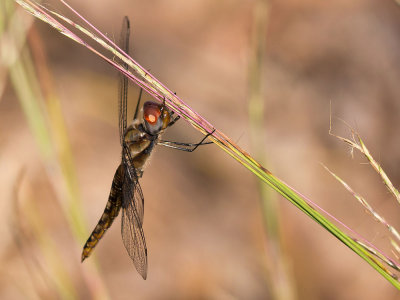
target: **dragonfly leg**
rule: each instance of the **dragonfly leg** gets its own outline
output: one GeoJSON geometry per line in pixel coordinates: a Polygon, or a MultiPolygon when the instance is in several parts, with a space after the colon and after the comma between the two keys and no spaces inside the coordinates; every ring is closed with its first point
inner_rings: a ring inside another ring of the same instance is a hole
{"type": "Polygon", "coordinates": [[[213,142],[204,142],[207,138],[215,132],[215,128],[213,131],[209,133],[198,143],[186,143],[169,141],[161,140],[157,143],[159,144],[170,148],[187,152],[192,152],[196,150],[198,146],[210,144],[213,142]]]}

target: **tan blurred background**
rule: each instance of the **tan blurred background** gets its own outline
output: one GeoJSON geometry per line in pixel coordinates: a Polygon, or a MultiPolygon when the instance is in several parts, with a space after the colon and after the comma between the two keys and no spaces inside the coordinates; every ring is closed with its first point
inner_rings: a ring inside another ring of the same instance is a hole
{"type": "MultiPolygon", "coordinates": [[[[374,156],[382,165],[396,186],[400,186],[399,121],[400,105],[400,8],[392,1],[344,1],[285,0],[269,2],[262,87],[265,110],[264,143],[268,169],[392,255],[388,247],[388,232],[372,220],[346,191],[318,163],[324,163],[361,193],[394,225],[399,227],[399,209],[377,176],[359,155],[352,159],[348,147],[328,134],[331,102],[333,115],[345,120],[359,132],[374,156]]],[[[213,144],[190,154],[163,148],[156,150],[141,182],[145,197],[145,217],[144,226],[149,256],[149,273],[146,282],[138,275],[122,244],[119,218],[95,250],[99,264],[99,273],[111,299],[269,299],[266,244],[256,178],[213,144]]],[[[255,1],[170,0],[166,1],[82,1],[70,0],[70,4],[112,38],[118,39],[122,17],[129,15],[133,29],[133,57],[215,126],[251,153],[248,108],[248,76],[252,25],[255,1]]],[[[58,250],[79,298],[93,297],[88,288],[87,269],[93,267],[91,259],[80,265],[81,245],[75,242],[59,206],[49,173],[45,171],[38,150],[11,85],[7,83],[0,104],[0,299],[31,299],[56,297],[44,274],[39,284],[32,281],[32,275],[39,264],[46,275],[46,263],[40,260],[40,242],[33,238],[21,252],[13,239],[12,216],[16,214],[12,204],[18,199],[23,218],[29,202],[35,202],[41,219],[58,250]],[[13,191],[21,168],[24,173],[17,198],[13,191]],[[26,262],[39,256],[37,264],[26,262]],[[40,293],[34,292],[37,285],[41,286],[40,293]]],[[[60,100],[72,147],[85,220],[89,230],[93,229],[105,206],[114,173],[120,159],[120,150],[117,123],[117,72],[94,55],[37,20],[34,25],[43,39],[57,94],[60,100]]],[[[298,299],[399,299],[398,291],[360,258],[284,199],[272,194],[279,200],[284,246],[287,250],[289,269],[294,279],[294,291],[298,299]]],[[[179,141],[197,141],[202,137],[183,120],[166,134],[165,139],[179,141]]],[[[334,119],[334,131],[348,137],[349,132],[338,119],[334,119]]],[[[135,101],[138,91],[132,84],[129,101],[135,101]]],[[[66,12],[53,0],[49,5],[66,12]]]]}

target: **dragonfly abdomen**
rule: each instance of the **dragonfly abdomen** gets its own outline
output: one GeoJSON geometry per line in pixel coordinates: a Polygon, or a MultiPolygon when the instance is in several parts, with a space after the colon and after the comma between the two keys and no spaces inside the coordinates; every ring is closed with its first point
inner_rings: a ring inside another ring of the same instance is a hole
{"type": "Polygon", "coordinates": [[[124,172],[123,167],[121,164],[117,169],[113,179],[112,185],[107,203],[103,213],[98,223],[91,234],[84,246],[81,261],[83,262],[91,253],[108,228],[111,226],[114,220],[118,215],[121,208],[122,202],[122,187],[124,172]]]}

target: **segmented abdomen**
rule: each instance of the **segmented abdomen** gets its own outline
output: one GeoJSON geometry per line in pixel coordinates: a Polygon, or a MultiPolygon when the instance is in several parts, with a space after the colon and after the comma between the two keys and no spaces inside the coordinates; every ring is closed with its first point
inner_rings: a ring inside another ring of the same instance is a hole
{"type": "Polygon", "coordinates": [[[95,247],[106,231],[112,224],[114,220],[118,215],[121,208],[122,200],[122,186],[123,182],[124,170],[122,164],[117,168],[114,176],[107,204],[101,217],[98,223],[85,244],[83,249],[81,261],[83,262],[91,253],[95,247]]]}

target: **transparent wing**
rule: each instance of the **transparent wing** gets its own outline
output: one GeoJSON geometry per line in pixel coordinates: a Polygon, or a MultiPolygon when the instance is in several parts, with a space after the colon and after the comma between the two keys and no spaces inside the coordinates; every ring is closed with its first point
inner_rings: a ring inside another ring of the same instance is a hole
{"type": "Polygon", "coordinates": [[[138,181],[138,176],[137,172],[135,168],[132,164],[132,158],[128,146],[124,143],[123,149],[122,162],[125,168],[125,173],[123,187],[124,191],[123,192],[123,201],[122,206],[126,200],[133,203],[135,212],[137,214],[140,225],[144,224],[143,223],[144,213],[144,199],[142,190],[138,181]]]}
{"type": "Polygon", "coordinates": [[[135,169],[131,163],[130,154],[125,144],[123,151],[123,162],[125,169],[124,181],[123,185],[122,214],[121,232],[124,245],[136,268],[145,280],[147,276],[147,249],[143,230],[144,202],[143,194],[141,189],[135,169]]]}
{"type": "MultiPolygon", "coordinates": [[[[119,73],[119,126],[120,142],[122,146],[123,144],[124,133],[127,126],[127,108],[128,86],[128,79],[121,73],[119,73]]],[[[120,46],[122,50],[129,54],[129,47],[130,25],[129,18],[125,16],[123,21],[120,39],[120,46]]],[[[123,65],[125,69],[128,69],[128,65],[124,63],[123,65]]]]}

